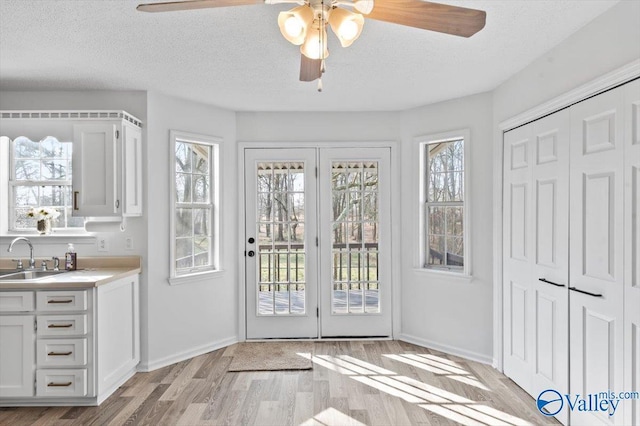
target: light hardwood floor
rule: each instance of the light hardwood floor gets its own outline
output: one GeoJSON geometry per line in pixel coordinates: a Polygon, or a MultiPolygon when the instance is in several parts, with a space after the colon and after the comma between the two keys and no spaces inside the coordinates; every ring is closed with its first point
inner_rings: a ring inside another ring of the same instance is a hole
{"type": "Polygon", "coordinates": [[[148,373],[138,373],[120,388],[99,407],[64,407],[0,408],[1,425],[246,425],[291,425],[295,424],[336,425],[439,425],[462,424],[506,425],[559,424],[537,412],[534,400],[510,380],[488,366],[399,341],[336,341],[314,343],[313,370],[265,372],[226,372],[235,350],[235,345],[148,373]]]}

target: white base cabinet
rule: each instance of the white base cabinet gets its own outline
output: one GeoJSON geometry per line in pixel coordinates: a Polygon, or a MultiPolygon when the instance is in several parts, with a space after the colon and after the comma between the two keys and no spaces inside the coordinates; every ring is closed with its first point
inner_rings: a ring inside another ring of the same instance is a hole
{"type": "Polygon", "coordinates": [[[132,275],[95,288],[67,290],[32,290],[24,291],[0,290],[0,406],[55,405],[98,405],[135,373],[139,358],[139,290],[138,275],[132,275]]]}

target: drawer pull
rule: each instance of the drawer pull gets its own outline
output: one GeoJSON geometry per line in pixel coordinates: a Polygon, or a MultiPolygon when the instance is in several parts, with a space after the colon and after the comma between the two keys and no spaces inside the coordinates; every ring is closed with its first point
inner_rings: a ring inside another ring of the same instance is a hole
{"type": "Polygon", "coordinates": [[[68,328],[73,327],[73,324],[52,324],[48,325],[48,328],[68,328]]]}
{"type": "Polygon", "coordinates": [[[51,304],[64,304],[73,303],[73,299],[69,299],[67,300],[50,300],[46,303],[51,304]]]}
{"type": "Polygon", "coordinates": [[[74,352],[70,351],[68,352],[50,352],[46,355],[51,356],[67,356],[72,354],[74,352]]]}
{"type": "Polygon", "coordinates": [[[73,383],[74,382],[59,383],[51,382],[46,385],[49,387],[68,387],[72,385],[73,383]]]}

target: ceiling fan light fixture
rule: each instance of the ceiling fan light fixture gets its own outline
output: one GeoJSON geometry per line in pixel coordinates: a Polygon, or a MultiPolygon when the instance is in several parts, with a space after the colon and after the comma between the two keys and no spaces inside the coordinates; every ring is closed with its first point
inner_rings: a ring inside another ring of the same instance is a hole
{"type": "Polygon", "coordinates": [[[329,55],[327,44],[327,35],[326,28],[321,28],[313,26],[315,27],[309,30],[305,41],[300,48],[302,54],[310,59],[326,59],[329,55]]]}
{"type": "Polygon", "coordinates": [[[283,37],[288,41],[295,45],[302,45],[305,40],[307,31],[313,19],[313,11],[308,6],[304,5],[285,12],[281,12],[278,17],[278,24],[283,37]]]}
{"type": "Polygon", "coordinates": [[[351,12],[341,8],[332,9],[329,19],[329,23],[334,33],[335,33],[343,47],[348,47],[359,37],[363,29],[364,23],[364,17],[360,14],[351,12]]]}
{"type": "Polygon", "coordinates": [[[374,7],[374,0],[358,0],[353,3],[353,7],[359,12],[366,15],[372,12],[374,7]]]}

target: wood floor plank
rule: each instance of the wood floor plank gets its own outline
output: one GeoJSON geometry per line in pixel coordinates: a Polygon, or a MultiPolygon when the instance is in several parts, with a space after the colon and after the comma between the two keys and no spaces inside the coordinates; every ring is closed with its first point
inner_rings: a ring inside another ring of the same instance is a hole
{"type": "Polygon", "coordinates": [[[201,403],[193,403],[188,406],[176,424],[179,426],[194,426],[199,425],[205,423],[201,419],[202,416],[207,407],[207,404],[201,403]]]}
{"type": "Polygon", "coordinates": [[[198,426],[219,425],[301,425],[443,425],[470,424],[506,424],[557,425],[555,421],[539,413],[532,398],[512,381],[489,366],[400,341],[324,341],[313,343],[314,365],[313,370],[252,372],[228,372],[237,344],[147,373],[137,373],[99,407],[28,407],[0,409],[0,425],[20,426],[45,425],[67,426],[106,425],[198,426]]]}

